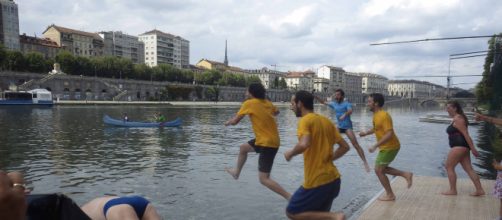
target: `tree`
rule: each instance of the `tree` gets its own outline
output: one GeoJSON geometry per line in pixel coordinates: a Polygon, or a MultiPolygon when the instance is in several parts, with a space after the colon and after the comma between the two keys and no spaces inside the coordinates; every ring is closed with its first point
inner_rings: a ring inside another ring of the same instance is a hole
{"type": "Polygon", "coordinates": [[[261,85],[261,81],[259,77],[257,76],[251,76],[247,78],[246,81],[246,86],[248,86],[253,83],[260,83],[261,85]]]}
{"type": "Polygon", "coordinates": [[[284,78],[281,78],[280,82],[279,83],[279,88],[282,89],[287,89],[287,83],[284,78]]]}
{"type": "Polygon", "coordinates": [[[46,73],[51,69],[47,69],[47,66],[46,61],[44,57],[41,53],[35,52],[30,52],[25,55],[25,57],[27,65],[26,70],[30,72],[42,73],[46,73]]]}
{"type": "Polygon", "coordinates": [[[59,62],[62,71],[68,74],[75,74],[75,57],[69,52],[64,50],[62,51],[61,51],[57,54],[55,59],[58,64],[59,62]]]}
{"type": "Polygon", "coordinates": [[[0,45],[0,69],[3,69],[5,67],[5,63],[7,60],[5,47],[1,44],[0,45]]]}
{"type": "Polygon", "coordinates": [[[26,60],[24,56],[21,52],[17,51],[6,51],[7,65],[7,69],[17,71],[25,71],[26,69],[27,64],[26,60]]]}

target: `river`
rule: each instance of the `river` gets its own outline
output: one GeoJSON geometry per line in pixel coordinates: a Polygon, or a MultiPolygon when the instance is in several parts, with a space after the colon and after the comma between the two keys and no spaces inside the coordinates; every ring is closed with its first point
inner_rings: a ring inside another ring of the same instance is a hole
{"type": "MultiPolygon", "coordinates": [[[[237,112],[239,106],[218,106],[212,107],[190,106],[173,106],[169,107],[151,106],[56,106],[51,108],[2,107],[0,111],[0,170],[20,170],[24,172],[34,194],[62,192],[81,205],[93,198],[105,195],[142,195],[149,199],[165,219],[286,219],[284,212],[287,202],[260,184],[257,175],[257,155],[250,154],[239,180],[235,180],[224,171],[225,167],[235,166],[239,145],[253,137],[250,123],[247,117],[236,126],[224,127],[223,123],[237,112]],[[122,128],[104,126],[102,120],[104,113],[118,118],[126,111],[130,120],[147,120],[157,111],[163,112],[169,119],[179,116],[184,120],[181,128],[122,128]]],[[[440,110],[415,109],[398,107],[387,109],[393,117],[395,130],[402,144],[401,150],[392,166],[412,171],[417,175],[445,177],[444,161],[449,149],[445,130],[447,125],[418,122],[418,117],[430,113],[446,113],[440,110]]],[[[382,189],[374,173],[366,173],[355,150],[351,149],[345,156],[335,162],[342,175],[341,193],[334,203],[332,210],[342,210],[349,216],[382,189]]],[[[288,162],[284,160],[283,153],[297,142],[296,131],[297,119],[287,106],[279,106],[281,113],[277,118],[280,132],[281,144],[272,172],[272,177],[288,191],[293,193],[303,182],[303,163],[301,155],[288,162]]],[[[484,178],[494,178],[494,172],[489,165],[491,158],[490,147],[484,144],[480,160],[474,160],[474,168],[484,178]]],[[[372,113],[364,108],[356,108],[352,117],[356,131],[370,128],[372,113]]],[[[372,166],[376,153],[369,154],[366,149],[376,140],[372,137],[358,138],[372,166]]],[[[477,144],[486,134],[482,126],[470,126],[469,131],[477,144]]],[[[333,118],[335,114],[323,106],[316,106],[316,112],[333,118]]],[[[458,166],[459,178],[467,178],[465,172],[458,166]]]]}

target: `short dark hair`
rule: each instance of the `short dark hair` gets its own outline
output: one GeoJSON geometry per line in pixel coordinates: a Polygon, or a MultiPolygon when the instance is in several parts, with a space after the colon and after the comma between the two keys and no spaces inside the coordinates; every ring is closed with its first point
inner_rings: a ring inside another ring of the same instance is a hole
{"type": "Polygon", "coordinates": [[[373,101],[378,104],[379,107],[383,107],[384,103],[385,103],[384,96],[380,93],[373,93],[368,96],[372,97],[373,101]]]}
{"type": "Polygon", "coordinates": [[[309,110],[313,110],[314,108],[314,96],[309,92],[303,90],[299,90],[295,95],[294,101],[295,103],[296,104],[301,101],[302,102],[304,107],[309,110]]]}
{"type": "Polygon", "coordinates": [[[266,97],[265,95],[266,91],[264,87],[261,83],[251,83],[248,88],[248,92],[254,97],[260,99],[265,99],[266,97]]]}
{"type": "Polygon", "coordinates": [[[338,92],[342,95],[343,98],[345,95],[344,91],[341,89],[337,89],[336,88],[335,93],[338,92]]]}

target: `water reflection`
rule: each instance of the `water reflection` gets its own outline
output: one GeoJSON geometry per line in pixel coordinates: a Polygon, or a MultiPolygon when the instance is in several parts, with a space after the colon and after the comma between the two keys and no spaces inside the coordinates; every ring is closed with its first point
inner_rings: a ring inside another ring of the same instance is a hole
{"type": "Polygon", "coordinates": [[[481,168],[482,172],[477,172],[482,178],[491,179],[496,179],[497,171],[493,168],[492,163],[493,159],[502,159],[502,151],[501,134],[498,128],[492,124],[483,122],[480,126],[478,133],[477,146],[483,151],[480,151],[480,157],[477,158],[475,165],[481,168]]]}

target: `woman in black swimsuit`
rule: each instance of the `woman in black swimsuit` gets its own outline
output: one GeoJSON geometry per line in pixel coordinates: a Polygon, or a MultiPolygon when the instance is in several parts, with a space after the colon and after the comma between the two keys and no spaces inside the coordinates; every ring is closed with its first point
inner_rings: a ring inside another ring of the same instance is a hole
{"type": "Polygon", "coordinates": [[[468,127],[468,121],[459,103],[455,101],[450,101],[447,105],[446,110],[451,118],[453,118],[452,123],[448,126],[447,131],[449,140],[449,144],[451,148],[448,154],[447,159],[445,164],[449,181],[450,187],[449,191],[442,192],[443,195],[457,195],[456,181],[457,177],[455,171],[455,166],[459,163],[469,176],[475,186],[476,191],[470,194],[472,196],[480,196],[485,194],[480,182],[480,179],[472,167],[469,150],[471,151],[473,155],[477,157],[479,155],[468,132],[467,125],[468,127]]]}

